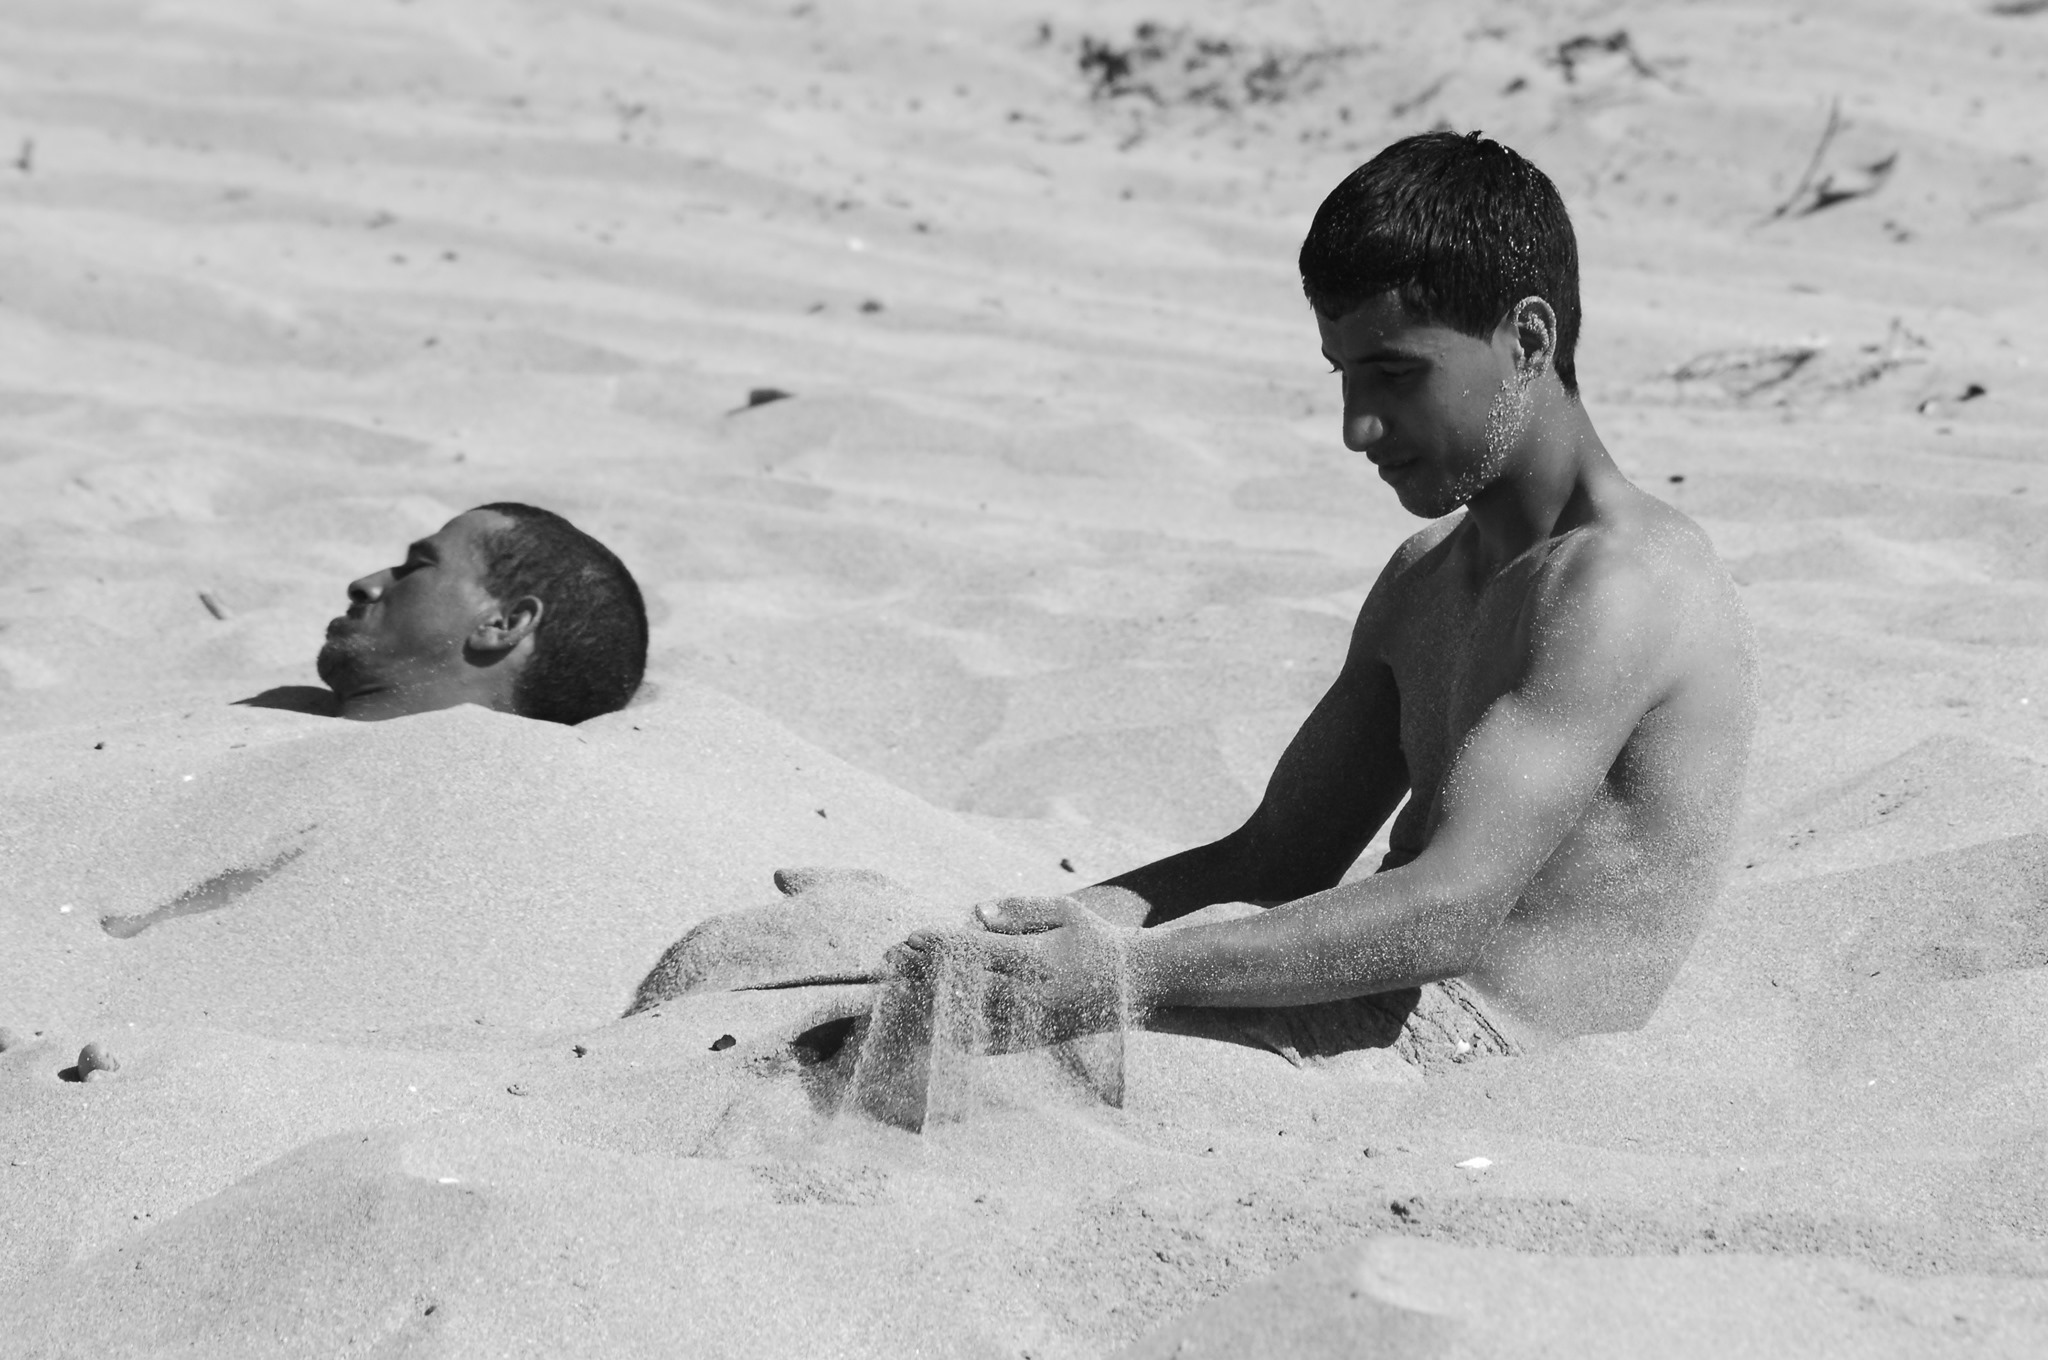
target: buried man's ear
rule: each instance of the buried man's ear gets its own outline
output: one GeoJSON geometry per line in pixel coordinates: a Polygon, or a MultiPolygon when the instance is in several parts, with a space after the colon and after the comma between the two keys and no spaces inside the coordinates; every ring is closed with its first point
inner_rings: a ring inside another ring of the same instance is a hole
{"type": "Polygon", "coordinates": [[[543,602],[536,597],[526,596],[510,602],[495,606],[477,622],[466,641],[471,650],[487,652],[509,652],[534,633],[544,611],[543,602]]]}

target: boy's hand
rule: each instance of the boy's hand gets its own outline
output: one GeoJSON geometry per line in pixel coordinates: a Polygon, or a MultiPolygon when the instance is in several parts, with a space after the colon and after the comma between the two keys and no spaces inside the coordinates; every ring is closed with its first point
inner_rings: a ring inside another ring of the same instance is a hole
{"type": "Polygon", "coordinates": [[[986,932],[920,931],[890,951],[885,962],[894,974],[972,1002],[981,1035],[992,1052],[1026,1048],[1122,1027],[1126,1010],[1124,955],[1131,932],[1111,926],[1070,897],[1011,897],[984,903],[975,912],[986,932]]]}

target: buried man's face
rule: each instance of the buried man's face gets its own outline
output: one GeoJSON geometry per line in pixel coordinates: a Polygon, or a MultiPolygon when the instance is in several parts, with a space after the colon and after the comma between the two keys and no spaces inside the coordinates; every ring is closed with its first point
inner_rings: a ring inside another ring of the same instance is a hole
{"type": "Polygon", "coordinates": [[[433,535],[409,546],[404,562],[356,580],[347,587],[350,603],[346,614],[331,621],[316,664],[320,678],[343,699],[368,690],[404,690],[424,687],[460,669],[464,650],[476,629],[496,612],[496,603],[484,588],[485,557],[478,539],[510,525],[510,520],[496,512],[477,510],[458,515],[433,535]]]}

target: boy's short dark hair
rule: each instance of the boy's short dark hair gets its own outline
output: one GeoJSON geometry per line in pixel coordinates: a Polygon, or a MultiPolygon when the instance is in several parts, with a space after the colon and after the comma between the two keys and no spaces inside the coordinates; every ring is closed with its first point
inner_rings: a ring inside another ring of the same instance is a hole
{"type": "Polygon", "coordinates": [[[1554,367],[1567,393],[1577,396],[1574,355],[1581,317],[1575,237],[1563,201],[1549,178],[1513,150],[1475,133],[1431,132],[1396,141],[1350,175],[1322,202],[1300,251],[1299,266],[1305,292],[1316,311],[1332,321],[1391,291],[1410,312],[1474,336],[1487,337],[1513,304],[1533,294],[1547,301],[1557,316],[1558,332],[1554,367]]]}
{"type": "Polygon", "coordinates": [[[513,706],[522,717],[571,724],[625,707],[643,679],[649,630],[642,596],[631,573],[611,550],[555,513],[520,503],[494,503],[477,507],[507,517],[514,524],[483,537],[485,589],[503,604],[531,594],[544,604],[530,658],[514,683],[513,706]]]}

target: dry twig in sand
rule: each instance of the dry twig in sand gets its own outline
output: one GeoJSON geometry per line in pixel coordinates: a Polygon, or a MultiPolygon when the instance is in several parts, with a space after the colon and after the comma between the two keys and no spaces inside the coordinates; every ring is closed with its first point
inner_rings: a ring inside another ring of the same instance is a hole
{"type": "Polygon", "coordinates": [[[1786,382],[1822,352],[1825,342],[1815,341],[1786,345],[1742,347],[1713,351],[1699,355],[1668,371],[1667,375],[1678,384],[1713,379],[1739,399],[1747,399],[1786,382]]]}
{"type": "Polygon", "coordinates": [[[1833,173],[1818,175],[1826,153],[1843,126],[1839,97],[1831,101],[1827,122],[1806,167],[1792,191],[1763,221],[1768,222],[1790,217],[1805,217],[1841,203],[1875,194],[1885,184],[1896,165],[1899,153],[1894,152],[1859,168],[1860,180],[1844,183],[1833,173]]]}

